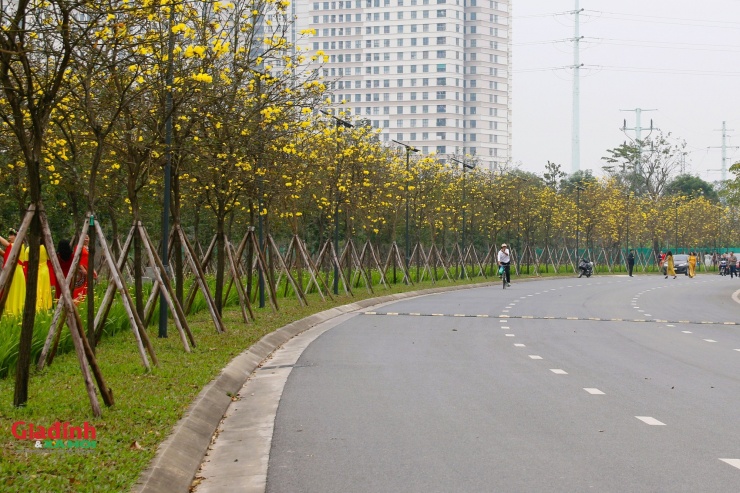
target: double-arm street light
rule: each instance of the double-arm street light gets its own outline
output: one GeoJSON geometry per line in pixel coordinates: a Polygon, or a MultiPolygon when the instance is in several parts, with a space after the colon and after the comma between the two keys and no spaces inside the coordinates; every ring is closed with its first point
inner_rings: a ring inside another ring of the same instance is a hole
{"type": "Polygon", "coordinates": [[[406,157],[406,172],[407,176],[405,186],[405,264],[406,270],[408,270],[410,261],[409,222],[409,180],[408,176],[410,172],[410,152],[420,152],[420,150],[408,144],[394,140],[391,140],[395,143],[405,147],[406,157]]]}
{"type": "MultiPolygon", "coordinates": [[[[338,129],[340,126],[346,128],[354,128],[353,124],[321,109],[321,113],[334,119],[335,127],[335,138],[336,142],[335,161],[337,177],[334,218],[334,249],[338,262],[339,254],[339,176],[339,142],[338,129]]],[[[339,268],[338,263],[335,263],[334,268],[334,272],[333,291],[336,296],[338,293],[338,286],[339,268]]]]}
{"type": "MultiPolygon", "coordinates": [[[[467,206],[466,197],[466,169],[475,169],[475,163],[468,163],[464,161],[466,160],[461,161],[453,157],[450,157],[449,160],[459,164],[462,166],[463,173],[462,190],[462,248],[463,256],[465,255],[466,243],[466,210],[467,206]]],[[[463,262],[463,269],[464,267],[464,260],[463,262]]],[[[461,275],[462,278],[462,272],[461,275]]]]}

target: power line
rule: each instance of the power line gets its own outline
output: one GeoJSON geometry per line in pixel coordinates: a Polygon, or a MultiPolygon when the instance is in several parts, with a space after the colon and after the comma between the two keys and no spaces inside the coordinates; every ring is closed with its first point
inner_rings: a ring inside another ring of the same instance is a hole
{"type": "Polygon", "coordinates": [[[594,15],[599,13],[599,17],[617,20],[628,20],[638,22],[644,22],[654,24],[681,25],[699,27],[706,27],[726,29],[740,30],[740,27],[737,22],[728,21],[702,20],[656,16],[651,16],[592,10],[586,9],[585,13],[594,15]],[[682,22],[668,22],[673,20],[682,22]]]}
{"type": "Polygon", "coordinates": [[[631,46],[681,50],[682,51],[701,51],[724,52],[731,52],[736,53],[740,52],[740,46],[732,45],[717,45],[689,43],[680,43],[660,41],[624,40],[613,38],[608,38],[586,37],[585,41],[595,40],[605,44],[621,46],[631,46]]]}
{"type": "MultiPolygon", "coordinates": [[[[721,76],[736,77],[740,76],[740,72],[706,71],[708,70],[674,69],[668,69],[637,67],[625,67],[605,65],[588,65],[582,64],[579,69],[589,69],[603,71],[641,73],[647,73],[673,75],[721,76]]],[[[572,65],[566,66],[538,67],[512,70],[513,73],[520,73],[567,70],[573,69],[572,65]]]]}

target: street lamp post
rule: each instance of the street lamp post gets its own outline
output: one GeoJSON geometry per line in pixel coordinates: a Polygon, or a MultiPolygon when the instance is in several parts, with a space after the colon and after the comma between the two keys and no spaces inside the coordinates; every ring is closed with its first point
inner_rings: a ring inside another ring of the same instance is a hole
{"type": "MultiPolygon", "coordinates": [[[[337,186],[335,207],[334,216],[334,248],[338,260],[339,254],[339,191],[338,187],[339,171],[339,146],[338,127],[353,128],[353,124],[334,115],[323,110],[320,110],[321,113],[334,119],[335,125],[335,129],[336,149],[335,156],[337,176],[337,186]]],[[[338,293],[338,286],[339,268],[335,262],[334,269],[333,291],[336,296],[338,293]]]]}
{"type": "MultiPolygon", "coordinates": [[[[466,209],[467,205],[466,198],[466,169],[475,169],[475,163],[466,163],[465,160],[461,161],[450,156],[450,160],[461,165],[463,171],[462,194],[462,248],[463,256],[465,255],[466,243],[466,209]]],[[[465,268],[464,257],[463,258],[463,269],[465,268]]],[[[461,278],[464,278],[463,273],[461,270],[461,278]]]]}
{"type": "Polygon", "coordinates": [[[406,174],[407,174],[405,186],[405,265],[407,272],[409,268],[410,258],[409,222],[410,224],[409,211],[409,180],[408,176],[410,172],[410,152],[420,152],[420,150],[410,145],[394,140],[391,141],[405,147],[406,157],[406,174]]]}
{"type": "Polygon", "coordinates": [[[675,239],[674,244],[676,252],[677,254],[678,252],[678,198],[676,198],[674,203],[675,213],[675,239]]]}
{"type": "MultiPolygon", "coordinates": [[[[164,170],[164,188],[163,199],[161,247],[162,261],[165,271],[161,274],[169,277],[169,254],[168,250],[170,205],[172,172],[172,150],[173,124],[172,120],[173,102],[172,86],[174,81],[173,72],[174,34],[171,29],[174,24],[174,4],[170,8],[168,23],[168,59],[165,77],[166,92],[165,107],[165,142],[166,156],[164,170]]],[[[160,291],[160,305],[158,337],[167,339],[168,309],[164,287],[160,291]]]]}
{"type": "Polygon", "coordinates": [[[585,189],[580,186],[576,186],[577,194],[577,213],[576,236],[576,263],[580,262],[579,261],[579,244],[580,222],[580,192],[585,189]]]}

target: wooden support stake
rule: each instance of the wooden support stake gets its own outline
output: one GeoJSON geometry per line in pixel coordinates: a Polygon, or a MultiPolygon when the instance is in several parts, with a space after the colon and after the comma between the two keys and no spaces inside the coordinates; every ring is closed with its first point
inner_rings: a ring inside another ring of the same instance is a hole
{"type": "MultiPolygon", "coordinates": [[[[191,245],[179,224],[175,224],[175,228],[180,238],[181,244],[185,246],[185,250],[186,258],[195,274],[195,285],[199,286],[204,297],[208,308],[215,325],[218,333],[224,333],[226,329],[221,318],[216,309],[214,300],[209,289],[204,273],[193,249],[191,245]]],[[[209,257],[215,242],[215,236],[206,257],[209,257]]],[[[188,310],[191,304],[187,304],[188,310]]]]}
{"type": "Polygon", "coordinates": [[[139,220],[138,225],[139,234],[144,241],[144,245],[150,260],[154,267],[153,271],[157,282],[162,288],[162,293],[170,310],[175,325],[180,335],[181,341],[186,352],[191,352],[188,341],[195,347],[194,337],[188,326],[186,318],[178,301],[171,283],[161,260],[154,250],[154,246],[149,236],[139,220]]]}
{"type": "Polygon", "coordinates": [[[132,331],[136,340],[142,362],[147,371],[152,370],[146,353],[148,351],[154,365],[158,365],[155,353],[140,319],[134,308],[134,303],[123,279],[114,261],[101,228],[96,220],[95,226],[105,257],[111,271],[111,276],[116,285],[121,297],[122,304],[128,316],[132,331]]]}

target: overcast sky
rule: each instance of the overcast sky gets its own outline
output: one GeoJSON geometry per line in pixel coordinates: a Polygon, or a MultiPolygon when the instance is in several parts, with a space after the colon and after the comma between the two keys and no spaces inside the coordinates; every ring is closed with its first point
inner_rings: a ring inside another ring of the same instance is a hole
{"type": "MultiPolygon", "coordinates": [[[[592,169],[595,175],[601,175],[605,152],[634,137],[635,131],[621,131],[625,119],[628,128],[635,128],[635,111],[620,111],[643,108],[642,116],[643,138],[649,133],[650,121],[662,131],[688,142],[685,171],[710,182],[721,178],[722,121],[727,121],[727,166],[740,159],[740,150],[730,147],[740,145],[740,0],[580,0],[581,61],[580,96],[580,170],[592,169]]],[[[512,68],[513,161],[525,170],[541,174],[548,160],[561,164],[564,172],[571,173],[573,45],[575,0],[512,0],[512,68]]]]}

